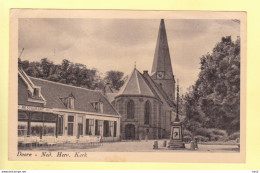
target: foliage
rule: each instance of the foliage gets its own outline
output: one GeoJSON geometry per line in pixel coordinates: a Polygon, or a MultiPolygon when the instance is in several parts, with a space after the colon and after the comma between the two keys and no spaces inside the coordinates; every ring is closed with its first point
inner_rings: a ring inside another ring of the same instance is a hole
{"type": "Polygon", "coordinates": [[[193,137],[195,138],[193,139],[197,139],[199,143],[200,142],[205,142],[209,141],[209,138],[204,136],[198,135],[193,137]]]}
{"type": "Polygon", "coordinates": [[[239,138],[240,138],[240,132],[236,132],[234,133],[229,136],[229,140],[235,140],[239,138]]]}
{"type": "Polygon", "coordinates": [[[192,141],[192,137],[190,136],[183,136],[183,141],[186,143],[188,143],[192,141]]]}
{"type": "Polygon", "coordinates": [[[184,129],[183,134],[183,136],[188,136],[192,137],[192,133],[186,129],[184,129]]]}
{"type": "Polygon", "coordinates": [[[184,142],[188,143],[189,142],[192,140],[192,136],[193,136],[191,132],[189,130],[185,129],[184,128],[183,134],[183,138],[184,142]]]}
{"type": "Polygon", "coordinates": [[[57,82],[85,88],[92,89],[102,89],[105,85],[105,80],[111,80],[116,87],[114,88],[119,89],[123,85],[121,80],[124,74],[118,71],[111,71],[107,72],[107,76],[103,79],[100,74],[100,72],[96,69],[90,69],[85,65],[77,63],[73,63],[65,59],[63,60],[61,64],[55,64],[51,61],[46,58],[42,58],[40,62],[30,62],[26,60],[22,61],[18,58],[18,66],[21,68],[30,76],[44,79],[57,82]],[[111,76],[111,72],[113,72],[112,74],[111,76]]]}
{"type": "Polygon", "coordinates": [[[186,116],[184,122],[185,128],[193,132],[193,135],[199,135],[208,137],[211,140],[216,140],[223,139],[229,134],[236,132],[240,130],[240,37],[233,43],[230,36],[228,37],[223,37],[221,41],[216,45],[211,54],[206,54],[200,58],[201,70],[197,80],[183,98],[184,102],[184,109],[186,116]],[[212,129],[208,131],[205,129],[212,129]]]}
{"type": "Polygon", "coordinates": [[[106,75],[105,78],[104,78],[106,82],[111,84],[112,88],[114,88],[114,89],[118,90],[123,86],[124,82],[123,78],[124,74],[123,72],[111,70],[107,72],[106,71],[106,75]]]}
{"type": "Polygon", "coordinates": [[[225,130],[215,129],[208,129],[210,133],[210,134],[222,136],[227,136],[227,132],[225,130]]]}

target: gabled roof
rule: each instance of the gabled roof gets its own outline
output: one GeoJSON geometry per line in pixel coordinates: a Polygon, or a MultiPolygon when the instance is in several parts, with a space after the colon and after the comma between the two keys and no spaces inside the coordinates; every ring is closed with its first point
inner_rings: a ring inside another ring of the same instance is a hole
{"type": "Polygon", "coordinates": [[[144,72],[143,76],[146,80],[148,84],[154,91],[162,101],[164,100],[170,107],[174,107],[175,105],[175,103],[171,100],[170,99],[161,86],[158,85],[151,77],[148,73],[147,71],[145,72],[144,72]]]}
{"type": "Polygon", "coordinates": [[[63,109],[67,109],[67,108],[62,101],[62,98],[64,98],[72,96],[72,94],[75,99],[74,110],[78,111],[89,112],[97,112],[95,108],[91,105],[91,103],[96,102],[102,102],[103,104],[103,113],[106,114],[118,115],[118,113],[100,91],[96,91],[78,87],[63,84],[46,80],[41,79],[32,77],[29,77],[32,82],[36,85],[41,87],[41,92],[43,96],[44,96],[46,100],[46,105],[44,106],[50,108],[63,109]]]}
{"type": "MultiPolygon", "coordinates": [[[[18,68],[18,76],[22,79],[24,83],[27,87],[28,96],[33,102],[33,100],[38,102],[38,103],[40,102],[44,104],[46,104],[46,100],[41,93],[40,91],[39,94],[40,95],[35,95],[35,89],[40,89],[40,87],[35,85],[30,79],[27,75],[22,69],[18,68]]],[[[19,81],[19,78],[18,79],[19,81]]]]}
{"type": "Polygon", "coordinates": [[[119,91],[113,88],[108,84],[106,84],[104,88],[104,93],[116,93],[119,91]]]}
{"type": "Polygon", "coordinates": [[[23,80],[27,86],[29,91],[32,92],[33,92],[33,90],[35,86],[34,85],[30,79],[27,75],[22,69],[18,68],[18,75],[20,75],[20,76],[23,80]]]}
{"type": "Polygon", "coordinates": [[[169,48],[168,44],[166,31],[164,21],[162,18],[161,20],[158,35],[156,47],[154,57],[153,64],[152,68],[151,75],[153,75],[157,72],[164,72],[165,74],[165,78],[167,79],[171,79],[173,75],[171,61],[170,57],[169,48]]]}
{"type": "Polygon", "coordinates": [[[106,93],[105,95],[111,104],[113,102],[115,98],[118,94],[119,93],[106,93]]]}
{"type": "Polygon", "coordinates": [[[118,97],[120,95],[139,95],[152,97],[156,97],[152,90],[148,85],[141,73],[135,68],[134,69],[129,77],[127,81],[122,87],[118,93],[118,97]]]}

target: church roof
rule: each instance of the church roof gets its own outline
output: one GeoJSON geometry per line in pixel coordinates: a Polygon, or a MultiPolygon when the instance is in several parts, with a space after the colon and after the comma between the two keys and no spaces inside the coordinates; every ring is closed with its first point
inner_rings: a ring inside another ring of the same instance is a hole
{"type": "Polygon", "coordinates": [[[171,61],[170,57],[169,48],[168,44],[166,31],[164,21],[162,18],[161,20],[158,34],[156,47],[155,51],[153,64],[151,74],[152,75],[157,72],[163,71],[164,73],[165,71],[165,78],[171,79],[173,75],[171,61]]]}
{"type": "Polygon", "coordinates": [[[123,85],[118,94],[118,96],[121,95],[140,95],[145,96],[156,97],[156,96],[148,85],[146,81],[140,72],[135,68],[134,69],[128,79],[126,83],[123,85]]]}
{"type": "Polygon", "coordinates": [[[174,101],[170,100],[170,99],[161,86],[158,85],[151,77],[148,73],[147,71],[144,71],[143,77],[145,78],[149,86],[153,89],[154,93],[156,93],[160,99],[160,100],[164,100],[170,107],[174,107],[175,105],[174,101]]]}

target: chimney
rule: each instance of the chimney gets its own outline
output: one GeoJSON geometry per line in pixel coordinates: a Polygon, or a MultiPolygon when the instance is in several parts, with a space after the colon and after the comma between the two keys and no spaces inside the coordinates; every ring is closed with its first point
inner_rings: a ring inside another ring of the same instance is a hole
{"type": "Polygon", "coordinates": [[[144,70],[143,73],[144,74],[148,74],[148,70],[144,70]]]}
{"type": "Polygon", "coordinates": [[[107,82],[104,87],[103,92],[104,95],[106,95],[106,93],[113,93],[113,91],[111,87],[111,83],[109,82],[107,82]]]}

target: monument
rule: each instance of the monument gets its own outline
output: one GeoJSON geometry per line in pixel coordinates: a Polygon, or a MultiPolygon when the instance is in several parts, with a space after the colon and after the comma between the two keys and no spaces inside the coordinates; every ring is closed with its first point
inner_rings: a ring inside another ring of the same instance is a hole
{"type": "Polygon", "coordinates": [[[180,123],[179,114],[179,89],[178,80],[177,82],[177,96],[176,113],[176,117],[174,121],[172,122],[171,123],[171,132],[170,141],[168,145],[168,148],[171,149],[178,149],[185,148],[185,145],[183,141],[183,127],[181,121],[180,123]]]}

